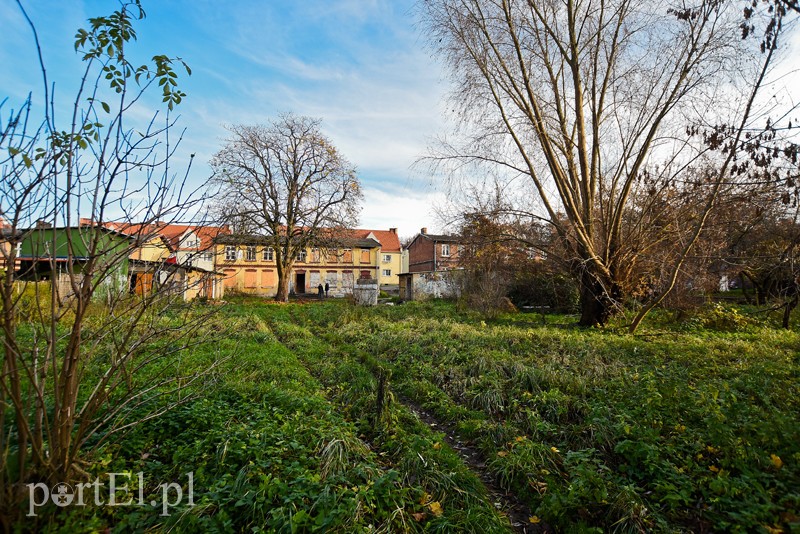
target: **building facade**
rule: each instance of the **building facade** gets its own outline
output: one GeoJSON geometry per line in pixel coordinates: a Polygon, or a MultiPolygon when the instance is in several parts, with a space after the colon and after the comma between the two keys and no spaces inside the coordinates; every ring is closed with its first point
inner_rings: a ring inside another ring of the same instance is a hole
{"type": "Polygon", "coordinates": [[[427,228],[422,228],[420,232],[407,247],[408,253],[408,272],[435,272],[451,270],[459,267],[459,253],[462,247],[461,238],[457,236],[428,234],[427,228]]]}
{"type": "MultiPolygon", "coordinates": [[[[307,247],[297,256],[289,276],[290,293],[299,294],[316,293],[319,285],[328,285],[330,296],[352,295],[355,281],[359,279],[378,279],[379,272],[381,244],[373,238],[363,239],[355,237],[339,239],[336,248],[307,247]]],[[[215,270],[223,275],[225,290],[269,297],[277,295],[278,279],[277,264],[274,251],[265,237],[225,235],[216,239],[215,260],[215,270]]]]}

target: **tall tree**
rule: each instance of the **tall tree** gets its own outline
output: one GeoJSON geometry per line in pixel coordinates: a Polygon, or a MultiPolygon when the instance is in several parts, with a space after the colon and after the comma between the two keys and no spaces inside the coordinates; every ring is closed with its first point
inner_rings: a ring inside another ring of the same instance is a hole
{"type": "MultiPolygon", "coordinates": [[[[750,118],[753,102],[777,41],[770,39],[765,55],[749,54],[741,44],[741,11],[734,3],[705,0],[672,3],[625,0],[424,0],[423,18],[435,50],[444,57],[456,84],[453,99],[462,129],[460,142],[446,142],[432,158],[435,163],[478,163],[499,167],[530,193],[515,210],[551,224],[571,257],[571,269],[581,283],[581,325],[604,324],[621,305],[627,277],[646,243],[634,239],[638,222],[648,215],[631,209],[631,198],[645,187],[642,176],[654,172],[665,187],[704,149],[680,133],[689,120],[707,118],[710,108],[733,128],[725,133],[734,147],[750,118]]],[[[730,158],[718,166],[720,170],[697,195],[703,204],[671,268],[675,275],[703,227],[730,163],[730,158]]],[[[665,291],[674,286],[674,277],[669,275],[665,291]]]]}
{"type": "Polygon", "coordinates": [[[215,181],[221,188],[221,196],[229,206],[237,206],[232,214],[240,225],[255,229],[265,237],[274,251],[278,277],[277,301],[287,301],[289,293],[289,276],[297,256],[311,244],[321,245],[337,234],[335,230],[355,226],[363,196],[355,168],[321,131],[319,119],[285,114],[266,126],[234,126],[230,128],[231,136],[211,161],[215,181]]]}
{"type": "MultiPolygon", "coordinates": [[[[184,376],[172,356],[194,342],[198,317],[165,321],[160,313],[175,297],[160,291],[138,299],[128,295],[124,275],[132,251],[155,237],[152,223],[189,217],[201,207],[202,197],[189,192],[184,180],[175,177],[169,165],[176,146],[167,135],[175,123],[168,113],[184,96],[177,84],[176,59],[156,55],[151,63],[139,66],[130,63],[126,51],[136,36],[135,22],[145,16],[138,1],[122,2],[115,13],[90,19],[90,28],[78,30],[74,47],[83,59],[83,72],[78,74],[78,89],[66,101],[54,94],[41,53],[39,66],[45,91],[40,108],[30,96],[17,110],[9,110],[0,100],[0,211],[3,245],[0,249],[0,326],[3,338],[0,395],[0,522],[8,532],[24,495],[20,490],[27,482],[70,482],[85,475],[86,453],[120,431],[165,409],[153,401],[168,394],[169,387],[179,388],[194,381],[198,375],[184,376]],[[159,87],[168,114],[160,121],[158,112],[136,130],[131,115],[141,114],[147,89],[159,87]],[[169,350],[152,348],[154,343],[169,338],[169,350]],[[110,220],[126,233],[108,230],[110,220]],[[19,253],[27,248],[24,262],[19,253]]],[[[19,1],[19,10],[28,21],[38,44],[36,28],[19,1]]]]}

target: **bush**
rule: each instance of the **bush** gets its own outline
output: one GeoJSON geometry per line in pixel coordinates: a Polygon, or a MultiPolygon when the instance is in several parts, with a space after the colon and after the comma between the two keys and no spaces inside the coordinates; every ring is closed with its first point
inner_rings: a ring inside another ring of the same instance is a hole
{"type": "Polygon", "coordinates": [[[578,286],[573,278],[565,274],[543,273],[537,273],[519,277],[511,287],[508,296],[517,307],[528,306],[548,306],[553,312],[566,313],[574,313],[578,310],[579,294],[578,286]]]}
{"type": "Polygon", "coordinates": [[[703,327],[716,330],[725,331],[740,331],[749,326],[757,324],[756,320],[744,315],[735,308],[728,307],[718,303],[712,306],[701,313],[698,317],[703,327]]]}
{"type": "Polygon", "coordinates": [[[20,296],[16,307],[19,320],[24,322],[29,321],[48,321],[51,315],[51,307],[50,303],[52,290],[50,281],[44,281],[42,282],[14,282],[15,288],[14,293],[20,296]]]}

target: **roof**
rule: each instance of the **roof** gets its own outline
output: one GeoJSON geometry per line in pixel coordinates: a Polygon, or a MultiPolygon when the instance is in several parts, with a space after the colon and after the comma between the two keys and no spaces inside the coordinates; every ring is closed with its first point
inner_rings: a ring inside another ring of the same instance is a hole
{"type": "MultiPolygon", "coordinates": [[[[215,241],[220,244],[243,245],[269,245],[273,243],[271,236],[255,235],[254,234],[244,235],[225,234],[217,237],[215,241]]],[[[364,248],[376,248],[382,245],[376,240],[371,238],[345,237],[336,240],[335,245],[341,247],[364,248]]]]}
{"type": "Polygon", "coordinates": [[[103,224],[108,228],[113,229],[126,234],[149,239],[158,236],[164,240],[170,250],[174,251],[179,249],[181,239],[188,231],[192,231],[200,240],[199,247],[190,249],[195,250],[205,250],[211,248],[217,236],[229,233],[227,227],[222,227],[188,224],[173,224],[158,222],[150,224],[107,222],[103,224]]]}
{"type": "Polygon", "coordinates": [[[365,239],[371,237],[377,241],[381,246],[382,252],[401,252],[401,246],[397,231],[387,230],[354,229],[352,232],[353,237],[365,239]]]}
{"type": "Polygon", "coordinates": [[[451,243],[459,243],[464,241],[464,238],[460,236],[448,235],[424,234],[420,233],[419,236],[438,242],[451,243]]]}
{"type": "Polygon", "coordinates": [[[51,231],[82,230],[88,228],[97,228],[107,233],[129,239],[134,239],[135,236],[121,230],[117,228],[106,225],[91,224],[87,223],[87,219],[81,218],[79,225],[63,226],[39,226],[18,230],[17,236],[24,234],[29,235],[38,231],[51,231]]]}
{"type": "Polygon", "coordinates": [[[418,233],[412,240],[408,246],[410,247],[420,239],[423,238],[427,239],[431,241],[443,243],[450,243],[461,244],[466,240],[461,236],[449,235],[442,235],[423,233],[418,233]]]}

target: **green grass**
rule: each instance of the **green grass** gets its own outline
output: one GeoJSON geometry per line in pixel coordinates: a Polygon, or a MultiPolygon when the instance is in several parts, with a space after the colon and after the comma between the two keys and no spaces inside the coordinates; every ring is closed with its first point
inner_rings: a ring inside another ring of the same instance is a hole
{"type": "Polygon", "coordinates": [[[730,308],[715,309],[674,322],[670,312],[657,313],[637,337],[621,333],[625,318],[606,330],[574,328],[575,317],[550,315],[516,314],[488,321],[445,302],[412,303],[368,309],[338,301],[277,305],[253,298],[236,298],[208,327],[221,335],[187,355],[185,365],[203,365],[218,355],[230,356],[190,402],[140,426],[94,458],[93,472],[144,471],[148,500],[162,482],[185,480],[184,472],[194,470],[195,508],[180,507],[168,518],[147,507],[71,509],[25,527],[65,531],[171,529],[181,532],[207,531],[334,532],[382,531],[507,532],[508,520],[496,510],[478,477],[446,443],[442,435],[418,420],[402,401],[418,403],[481,451],[496,482],[517,495],[544,522],[558,531],[760,532],[800,529],[800,334],[776,329],[770,322],[730,308]]]}
{"type": "Polygon", "coordinates": [[[488,323],[440,303],[369,311],[347,311],[326,317],[318,309],[301,315],[335,344],[349,344],[369,354],[393,372],[393,388],[459,428],[464,436],[475,441],[491,460],[490,467],[503,484],[530,503],[536,514],[557,528],[567,531],[595,528],[634,531],[653,529],[661,531],[699,530],[744,531],[797,527],[800,504],[800,367],[800,336],[713,310],[690,325],[656,321],[639,336],[619,335],[612,330],[580,330],[559,325],[536,327],[524,315],[510,316],[488,323]],[[724,331],[702,328],[702,321],[720,325],[724,331]]]}

